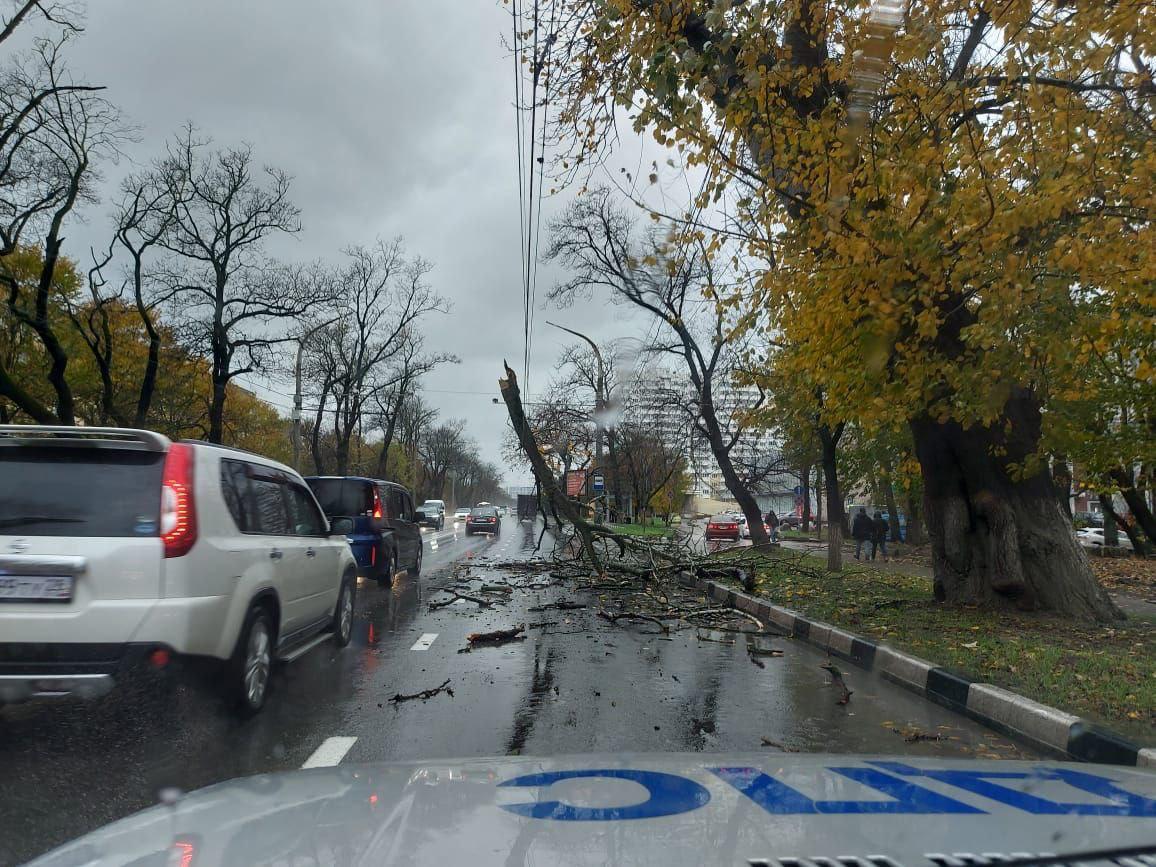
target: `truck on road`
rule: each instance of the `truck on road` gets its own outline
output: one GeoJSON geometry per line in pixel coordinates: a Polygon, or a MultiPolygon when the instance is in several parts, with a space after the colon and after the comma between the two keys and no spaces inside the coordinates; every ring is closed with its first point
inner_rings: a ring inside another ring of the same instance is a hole
{"type": "Polygon", "coordinates": [[[537,497],[532,494],[519,494],[517,497],[517,517],[519,521],[533,521],[537,511],[538,506],[537,497]]]}

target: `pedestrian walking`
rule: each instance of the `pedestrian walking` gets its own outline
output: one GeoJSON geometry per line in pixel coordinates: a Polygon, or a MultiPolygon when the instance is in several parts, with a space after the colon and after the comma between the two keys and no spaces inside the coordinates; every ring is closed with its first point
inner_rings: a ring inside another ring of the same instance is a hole
{"type": "Polygon", "coordinates": [[[765,519],[772,542],[777,542],[779,537],[778,528],[779,530],[779,525],[778,518],[772,509],[766,514],[765,519]]]}
{"type": "Polygon", "coordinates": [[[883,517],[880,511],[875,511],[874,515],[871,521],[872,536],[871,561],[875,560],[877,550],[881,552],[883,561],[887,563],[888,557],[886,546],[886,540],[889,528],[888,523],[883,517]]]}
{"type": "Polygon", "coordinates": [[[855,516],[852,526],[852,536],[855,541],[855,559],[859,560],[866,544],[870,543],[873,535],[873,527],[871,518],[867,515],[865,507],[860,506],[855,516]]]}

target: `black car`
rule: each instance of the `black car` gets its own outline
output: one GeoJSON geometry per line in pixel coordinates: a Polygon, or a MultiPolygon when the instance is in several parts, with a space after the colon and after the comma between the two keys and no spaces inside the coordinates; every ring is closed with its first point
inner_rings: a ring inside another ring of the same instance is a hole
{"type": "Polygon", "coordinates": [[[324,476],[305,478],[329,520],[342,517],[352,519],[353,527],[348,538],[358,565],[359,574],[387,585],[399,569],[406,569],[413,578],[420,573],[423,549],[420,526],[425,517],[422,512],[414,510],[412,498],[408,490],[396,483],[368,478],[324,476]]]}
{"type": "Polygon", "coordinates": [[[501,526],[501,518],[496,507],[490,505],[474,507],[466,519],[465,530],[467,536],[476,533],[490,533],[496,536],[500,536],[501,526]]]}

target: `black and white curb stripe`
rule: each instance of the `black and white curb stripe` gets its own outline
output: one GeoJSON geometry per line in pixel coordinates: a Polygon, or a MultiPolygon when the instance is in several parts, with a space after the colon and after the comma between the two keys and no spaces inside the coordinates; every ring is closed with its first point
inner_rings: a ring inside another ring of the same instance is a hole
{"type": "Polygon", "coordinates": [[[708,597],[759,618],[797,639],[803,640],[865,670],[878,672],[884,677],[935,702],[966,715],[999,732],[1024,739],[1048,751],[1082,761],[1156,768],[1156,748],[1143,748],[1121,736],[1074,715],[1049,707],[1007,690],[969,677],[882,644],[869,640],[714,581],[697,578],[692,584],[708,597]]]}

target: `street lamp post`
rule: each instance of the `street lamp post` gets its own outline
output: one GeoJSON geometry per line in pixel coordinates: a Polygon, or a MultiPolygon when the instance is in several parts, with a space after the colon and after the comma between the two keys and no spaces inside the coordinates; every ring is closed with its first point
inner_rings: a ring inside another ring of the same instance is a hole
{"type": "MultiPolygon", "coordinates": [[[[566,327],[547,321],[548,324],[583,340],[590,346],[596,360],[597,374],[595,385],[595,465],[601,468],[603,456],[603,434],[602,419],[606,406],[606,389],[607,385],[603,357],[597,344],[588,336],[566,327]]],[[[603,496],[598,498],[599,505],[598,510],[600,518],[603,513],[603,496]]]]}

